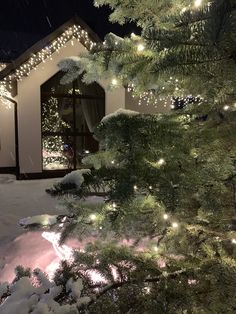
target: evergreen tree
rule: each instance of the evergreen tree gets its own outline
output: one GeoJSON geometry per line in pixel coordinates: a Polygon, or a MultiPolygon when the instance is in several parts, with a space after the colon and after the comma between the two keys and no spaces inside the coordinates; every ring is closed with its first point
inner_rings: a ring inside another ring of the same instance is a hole
{"type": "MultiPolygon", "coordinates": [[[[71,276],[75,281],[80,277],[84,281],[83,289],[86,303],[77,303],[76,310],[80,313],[158,313],[162,314],[187,313],[236,313],[236,287],[236,148],[235,141],[236,127],[234,99],[235,89],[235,1],[221,0],[208,3],[201,1],[142,1],[96,0],[97,5],[108,4],[114,9],[111,19],[122,23],[132,20],[142,27],[142,35],[123,39],[111,34],[106,37],[105,43],[94,48],[89,55],[62,61],[61,68],[67,71],[64,80],[71,80],[84,71],[84,78],[87,83],[102,78],[109,78],[112,85],[127,84],[138,94],[145,92],[151,95],[179,96],[189,93],[202,95],[206,100],[163,115],[145,115],[123,110],[104,118],[97,129],[96,135],[100,140],[101,151],[85,158],[84,163],[92,169],[83,175],[84,179],[77,192],[82,197],[102,190],[106,197],[106,202],[90,205],[77,200],[68,203],[69,214],[64,217],[58,216],[49,227],[60,231],[62,242],[67,236],[72,235],[90,243],[81,251],[75,252],[74,260],[63,264],[54,277],[55,284],[64,287],[71,276]],[[94,272],[100,279],[94,282],[94,272]]],[[[65,290],[56,298],[61,304],[71,302],[65,290]]],[[[62,183],[56,190],[63,187],[62,183]]]]}

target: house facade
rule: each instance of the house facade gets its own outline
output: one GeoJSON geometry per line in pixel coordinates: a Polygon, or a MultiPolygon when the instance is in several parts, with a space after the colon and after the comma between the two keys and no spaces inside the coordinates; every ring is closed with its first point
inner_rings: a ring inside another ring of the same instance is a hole
{"type": "Polygon", "coordinates": [[[67,57],[76,56],[84,52],[99,41],[97,35],[82,21],[76,17],[36,44],[24,53],[16,60],[0,71],[1,88],[6,91],[6,97],[2,97],[0,101],[0,173],[15,173],[18,179],[24,179],[60,176],[69,170],[82,167],[81,160],[88,153],[97,151],[98,143],[93,134],[93,128],[97,125],[104,115],[109,114],[121,108],[137,110],[137,102],[134,101],[125,88],[121,88],[111,91],[106,90],[106,82],[99,82],[89,85],[85,85],[80,78],[69,84],[65,85],[59,84],[63,74],[59,71],[58,63],[67,57]]]}

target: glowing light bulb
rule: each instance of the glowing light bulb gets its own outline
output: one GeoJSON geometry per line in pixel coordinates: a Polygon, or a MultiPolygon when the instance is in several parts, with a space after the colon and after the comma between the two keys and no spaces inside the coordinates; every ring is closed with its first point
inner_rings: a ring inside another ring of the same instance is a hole
{"type": "Polygon", "coordinates": [[[158,251],[158,247],[155,245],[154,244],[153,249],[156,253],[158,251]]]}
{"type": "Polygon", "coordinates": [[[226,111],[229,110],[229,106],[227,105],[226,105],[222,108],[226,111]]]}
{"type": "Polygon", "coordinates": [[[142,52],[145,48],[146,47],[142,44],[138,44],[137,48],[138,52],[142,52]]]}
{"type": "Polygon", "coordinates": [[[117,79],[115,78],[113,78],[111,82],[113,86],[114,85],[117,85],[118,83],[117,79]]]}
{"type": "Polygon", "coordinates": [[[97,218],[96,214],[92,214],[89,216],[90,220],[95,221],[97,218]]]}
{"type": "Polygon", "coordinates": [[[145,287],[144,290],[145,294],[150,294],[151,292],[151,288],[149,287],[145,287]]]}
{"type": "Polygon", "coordinates": [[[231,242],[234,244],[236,244],[236,239],[232,239],[231,242]]]}
{"type": "Polygon", "coordinates": [[[194,3],[195,8],[197,8],[201,6],[202,4],[202,0],[195,0],[194,3]]]}
{"type": "Polygon", "coordinates": [[[165,160],[162,158],[160,159],[159,160],[157,163],[160,167],[161,166],[165,164],[165,160]]]}
{"type": "Polygon", "coordinates": [[[117,206],[115,202],[113,202],[112,207],[115,209],[117,206]]]}
{"type": "Polygon", "coordinates": [[[133,188],[135,191],[139,188],[135,185],[134,184],[133,188]]]}
{"type": "Polygon", "coordinates": [[[173,228],[178,228],[178,223],[177,222],[173,222],[172,225],[173,228]]]}
{"type": "Polygon", "coordinates": [[[166,214],[163,215],[164,220],[168,220],[169,216],[166,214]]]}
{"type": "Polygon", "coordinates": [[[149,188],[151,191],[153,187],[150,185],[149,188]]]}

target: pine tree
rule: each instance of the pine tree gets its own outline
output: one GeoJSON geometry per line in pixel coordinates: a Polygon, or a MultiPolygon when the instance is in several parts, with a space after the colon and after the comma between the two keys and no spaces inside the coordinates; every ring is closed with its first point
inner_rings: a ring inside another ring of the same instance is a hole
{"type": "MultiPolygon", "coordinates": [[[[141,1],[97,0],[97,5],[109,4],[114,11],[110,19],[122,23],[132,20],[142,27],[142,35],[123,39],[111,34],[106,37],[105,43],[94,48],[88,55],[63,61],[60,67],[67,71],[64,80],[71,80],[80,73],[84,73],[84,80],[88,82],[104,77],[111,79],[111,85],[127,84],[138,94],[145,92],[155,96],[162,95],[200,94],[205,99],[196,105],[190,104],[181,110],[177,110],[164,115],[145,115],[123,110],[104,118],[96,130],[96,135],[100,140],[101,151],[85,158],[83,162],[91,168],[91,172],[84,174],[84,181],[77,192],[82,197],[102,190],[106,197],[106,202],[97,204],[89,204],[77,200],[68,202],[69,215],[56,217],[58,222],[48,227],[60,231],[62,241],[71,234],[88,243],[84,250],[75,252],[74,262],[63,264],[54,277],[56,285],[65,286],[69,277],[83,279],[84,295],[90,297],[85,304],[77,304],[77,313],[153,313],[157,314],[192,313],[236,313],[235,287],[236,283],[236,148],[235,141],[236,127],[234,99],[235,89],[235,1],[221,0],[208,3],[197,1],[141,1]],[[94,282],[94,274],[101,279],[94,282]]],[[[65,292],[58,297],[59,302],[69,302],[65,292]]]]}

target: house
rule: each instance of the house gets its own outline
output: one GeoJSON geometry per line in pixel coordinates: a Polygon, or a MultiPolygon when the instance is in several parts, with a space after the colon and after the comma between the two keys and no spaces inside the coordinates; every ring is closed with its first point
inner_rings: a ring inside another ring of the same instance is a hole
{"type": "Polygon", "coordinates": [[[0,69],[0,92],[6,95],[0,99],[0,173],[15,173],[18,179],[53,177],[64,175],[68,170],[82,167],[81,160],[87,153],[98,151],[98,144],[93,134],[93,128],[101,120],[104,115],[109,114],[120,108],[137,109],[137,104],[124,87],[111,91],[106,91],[106,82],[98,82],[87,86],[78,77],[73,83],[65,85],[60,84],[62,74],[58,68],[59,61],[67,57],[76,56],[89,49],[101,39],[79,18],[75,17],[46,37],[38,42],[25,52],[13,62],[0,69]]]}

